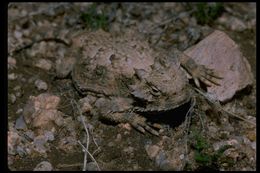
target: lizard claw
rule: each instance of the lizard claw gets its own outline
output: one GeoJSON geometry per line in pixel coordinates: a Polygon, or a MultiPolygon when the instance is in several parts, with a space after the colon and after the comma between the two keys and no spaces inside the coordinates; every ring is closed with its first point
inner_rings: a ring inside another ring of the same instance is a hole
{"type": "Polygon", "coordinates": [[[200,87],[199,82],[199,80],[204,83],[208,86],[210,86],[215,85],[220,86],[219,81],[220,79],[224,79],[218,75],[220,74],[218,74],[212,69],[207,68],[203,65],[198,65],[196,71],[195,69],[196,73],[191,75],[193,76],[196,86],[197,84],[197,87],[200,87]]]}
{"type": "Polygon", "coordinates": [[[208,86],[216,85],[218,86],[220,85],[219,82],[220,79],[223,79],[215,70],[211,69],[208,68],[203,65],[200,65],[196,63],[193,59],[188,56],[184,54],[183,55],[180,60],[181,60],[181,64],[188,74],[192,76],[196,85],[196,86],[200,88],[200,81],[204,83],[208,86]]]}
{"type": "Polygon", "coordinates": [[[154,126],[152,125],[148,125],[146,122],[146,118],[136,115],[133,118],[133,119],[130,123],[134,128],[143,133],[145,133],[147,131],[152,134],[158,136],[159,136],[159,132],[152,128],[152,127],[157,128],[158,128],[158,125],[154,126]]]}
{"type": "Polygon", "coordinates": [[[193,68],[189,69],[188,67],[187,71],[192,77],[193,78],[195,83],[198,88],[200,88],[200,81],[209,86],[215,85],[220,86],[219,81],[221,79],[223,79],[223,77],[220,77],[220,76],[215,70],[211,69],[208,68],[203,65],[195,64],[193,64],[193,68]]]}

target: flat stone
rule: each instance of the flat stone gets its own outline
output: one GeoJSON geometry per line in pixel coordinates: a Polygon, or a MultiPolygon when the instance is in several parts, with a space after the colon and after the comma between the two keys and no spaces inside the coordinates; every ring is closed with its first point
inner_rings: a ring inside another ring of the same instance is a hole
{"type": "Polygon", "coordinates": [[[207,88],[207,92],[213,96],[213,97],[222,102],[226,102],[232,98],[237,92],[248,86],[253,84],[253,76],[250,65],[245,57],[244,57],[239,49],[239,47],[228,35],[223,32],[216,30],[211,34],[194,46],[188,49],[184,52],[195,60],[199,64],[205,65],[207,67],[216,71],[223,78],[219,82],[220,86],[211,86],[207,88]]]}
{"type": "Polygon", "coordinates": [[[52,62],[49,60],[43,59],[39,59],[35,64],[35,66],[42,69],[47,71],[51,69],[52,65],[52,62]]]}
{"type": "Polygon", "coordinates": [[[160,147],[156,145],[149,145],[145,147],[145,149],[150,159],[151,159],[155,158],[159,151],[160,151],[160,147]]]}
{"type": "Polygon", "coordinates": [[[40,153],[45,153],[47,150],[45,146],[46,143],[48,139],[43,135],[38,135],[40,136],[35,137],[33,142],[34,146],[34,150],[40,153]]]}
{"type": "Polygon", "coordinates": [[[26,129],[27,128],[26,124],[22,115],[20,116],[19,117],[16,121],[15,124],[15,128],[18,130],[26,129]]]}

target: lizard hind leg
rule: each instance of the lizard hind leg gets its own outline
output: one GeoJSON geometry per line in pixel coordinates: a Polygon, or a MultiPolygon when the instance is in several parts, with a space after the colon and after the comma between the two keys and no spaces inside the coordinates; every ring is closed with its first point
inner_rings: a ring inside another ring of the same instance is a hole
{"type": "Polygon", "coordinates": [[[101,119],[109,120],[110,122],[119,123],[128,123],[137,130],[143,133],[149,132],[154,135],[159,136],[159,132],[154,129],[158,129],[158,125],[150,125],[146,122],[146,118],[137,114],[132,111],[131,112],[131,107],[127,107],[127,105],[122,105],[124,104],[119,105],[112,99],[113,100],[101,98],[95,104],[99,111],[97,112],[99,115],[101,119]]]}

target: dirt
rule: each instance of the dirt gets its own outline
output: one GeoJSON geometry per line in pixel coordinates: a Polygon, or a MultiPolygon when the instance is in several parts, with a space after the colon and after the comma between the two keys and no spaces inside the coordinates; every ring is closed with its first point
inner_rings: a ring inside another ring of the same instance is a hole
{"type": "MultiPolygon", "coordinates": [[[[89,151],[93,156],[102,170],[189,170],[256,170],[256,150],[249,148],[256,140],[254,136],[256,128],[249,125],[245,122],[237,119],[228,117],[211,107],[207,103],[205,99],[198,97],[194,109],[190,117],[190,125],[188,125],[186,115],[193,102],[186,104],[176,110],[151,118],[151,121],[162,124],[164,128],[164,135],[159,137],[153,135],[148,133],[143,134],[135,130],[127,124],[117,124],[98,119],[87,114],[84,114],[92,128],[90,135],[90,139],[89,151]],[[213,159],[217,152],[211,146],[217,142],[226,141],[237,140],[239,145],[231,144],[235,149],[234,154],[224,154],[213,159]],[[149,157],[144,147],[148,145],[159,145],[160,151],[153,160],[149,157]],[[182,152],[187,145],[188,153],[182,152]],[[195,131],[199,132],[200,138],[196,137],[195,131]],[[176,159],[183,154],[185,159],[176,159]],[[189,131],[188,136],[185,131],[189,131]],[[205,146],[202,141],[205,140],[205,146]]],[[[64,79],[56,78],[54,67],[56,62],[55,56],[44,57],[52,62],[52,69],[46,70],[34,66],[34,64],[41,56],[28,56],[25,50],[12,57],[16,60],[16,67],[12,69],[8,69],[8,75],[14,73],[19,76],[13,80],[8,79],[8,97],[13,94],[17,97],[13,104],[10,98],[8,98],[8,121],[9,126],[13,125],[18,117],[23,113],[19,110],[24,108],[30,96],[37,96],[43,92],[51,93],[60,97],[61,101],[57,109],[75,120],[78,128],[73,129],[77,135],[77,140],[86,141],[86,134],[82,124],[76,119],[79,115],[71,100],[77,101],[82,97],[74,87],[69,76],[64,79]],[[48,89],[44,91],[37,89],[34,83],[36,79],[40,79],[48,84],[48,89]]],[[[67,170],[80,171],[83,167],[84,154],[80,145],[71,150],[65,151],[61,148],[57,147],[58,142],[63,136],[57,132],[54,141],[49,142],[50,148],[46,155],[36,154],[26,154],[22,156],[18,154],[9,156],[12,160],[8,165],[9,169],[14,170],[33,170],[38,163],[46,160],[52,164],[54,170],[67,170]]],[[[152,8],[138,9],[130,14],[131,9],[135,8],[135,2],[131,5],[106,5],[99,3],[96,10],[101,9],[117,9],[117,15],[126,20],[121,23],[121,28],[125,29],[130,28],[132,20],[141,23],[145,15],[152,14],[149,20],[160,21],[164,21],[169,14],[172,8],[185,13],[187,9],[182,7],[183,3],[175,4],[171,6],[161,4],[161,8],[165,8],[156,14],[157,4],[150,4],[152,8]]],[[[235,31],[218,23],[216,18],[214,23],[206,26],[212,29],[221,29],[226,33],[241,47],[241,51],[248,60],[251,66],[255,78],[256,76],[256,27],[246,29],[242,31],[235,31]]],[[[242,111],[242,116],[251,119],[255,120],[256,114],[256,87],[255,81],[253,87],[247,91],[246,89],[237,94],[232,101],[224,106],[242,111]]],[[[50,20],[58,23],[62,23],[61,26],[67,26],[67,30],[73,25],[73,29],[85,26],[79,18],[80,13],[85,12],[89,5],[81,5],[77,3],[72,5],[74,9],[70,9],[66,17],[70,18],[72,24],[63,25],[65,22],[60,20],[60,15],[57,17],[49,17],[40,13],[38,20],[50,20]]],[[[8,7],[8,10],[18,11],[12,14],[13,19],[19,19],[19,12],[27,11],[23,18],[29,18],[31,13],[36,12],[40,9],[48,9],[48,4],[42,3],[38,6],[25,4],[19,6],[15,4],[8,7]]],[[[224,6],[231,8],[233,12],[231,16],[240,13],[246,14],[245,8],[254,5],[247,3],[224,4],[224,6]],[[235,10],[237,6],[241,7],[239,12],[235,10]]],[[[111,18],[110,24],[119,23],[119,19],[111,18]]],[[[8,33],[12,35],[16,28],[9,28],[8,33]]],[[[170,40],[166,41],[162,45],[168,48],[170,40]]],[[[205,27],[200,25],[195,22],[196,27],[205,27]]],[[[33,46],[29,51],[37,51],[33,46]]],[[[93,161],[88,154],[88,162],[93,161]]],[[[163,36],[171,39],[172,36],[163,36]]],[[[26,38],[20,38],[21,42],[26,38]]],[[[62,132],[62,128],[60,128],[58,132],[62,132]]],[[[241,16],[239,17],[245,21],[241,16]]]]}

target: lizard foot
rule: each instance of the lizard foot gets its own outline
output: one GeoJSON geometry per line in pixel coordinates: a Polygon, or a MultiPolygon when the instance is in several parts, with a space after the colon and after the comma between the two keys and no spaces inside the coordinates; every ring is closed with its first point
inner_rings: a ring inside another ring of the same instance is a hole
{"type": "Polygon", "coordinates": [[[161,126],[157,124],[149,124],[146,122],[146,118],[135,114],[132,118],[133,119],[129,122],[134,128],[143,133],[147,133],[145,132],[147,131],[154,135],[159,136],[159,132],[153,128],[160,129],[161,127],[161,126]]]}
{"type": "Polygon", "coordinates": [[[199,81],[203,82],[204,83],[208,86],[216,85],[218,86],[220,85],[219,82],[220,79],[224,79],[218,75],[220,74],[216,74],[218,73],[212,69],[210,69],[206,67],[203,65],[197,65],[197,66],[192,72],[192,74],[191,74],[195,82],[196,86],[200,88],[200,84],[199,81]]]}

